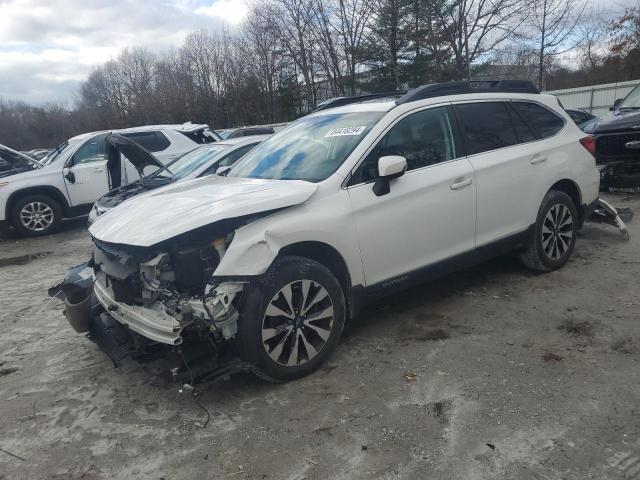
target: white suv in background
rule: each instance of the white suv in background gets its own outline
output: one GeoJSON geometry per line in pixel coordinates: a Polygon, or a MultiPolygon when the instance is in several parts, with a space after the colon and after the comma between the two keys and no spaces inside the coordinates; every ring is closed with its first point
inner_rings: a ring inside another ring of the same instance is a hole
{"type": "Polygon", "coordinates": [[[579,228],[598,198],[599,175],[594,162],[592,138],[584,135],[552,96],[540,95],[529,82],[501,81],[473,85],[461,82],[422,86],[398,98],[354,98],[300,119],[256,147],[234,166],[226,177],[212,176],[169,187],[118,206],[89,228],[96,246],[90,263],[96,282],[84,295],[98,300],[102,308],[97,316],[67,304],[67,316],[78,331],[90,330],[100,347],[111,355],[122,352],[124,338],[137,337],[128,347],[153,344],[180,349],[180,357],[197,348],[210,349],[204,358],[224,357],[236,352],[252,370],[277,381],[292,379],[309,373],[331,354],[338,342],[346,319],[355,316],[363,305],[383,295],[506,252],[518,252],[526,265],[539,271],[561,268],[571,255],[579,228]]]}
{"type": "Polygon", "coordinates": [[[121,163],[122,167],[119,185],[111,185],[107,167],[108,153],[105,138],[109,133],[116,132],[131,139],[154,154],[163,163],[169,163],[178,157],[202,144],[218,141],[219,137],[206,125],[186,123],[181,125],[161,125],[137,127],[120,130],[87,133],[72,138],[60,145],[36,164],[35,168],[0,177],[0,224],[9,224],[24,236],[44,235],[53,232],[64,217],[74,217],[88,213],[94,202],[112,188],[126,184],[139,178],[139,174],[132,165],[125,161],[121,163]]]}

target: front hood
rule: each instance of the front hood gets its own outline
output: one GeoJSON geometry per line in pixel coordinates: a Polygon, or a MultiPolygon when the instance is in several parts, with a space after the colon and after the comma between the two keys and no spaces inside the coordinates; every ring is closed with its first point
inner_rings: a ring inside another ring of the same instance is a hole
{"type": "Polygon", "coordinates": [[[629,130],[636,130],[640,131],[640,111],[630,111],[618,113],[612,116],[600,118],[595,126],[588,132],[596,134],[611,133],[618,131],[629,130]]]}
{"type": "Polygon", "coordinates": [[[90,234],[97,239],[105,242],[145,247],[151,246],[181,234],[219,221],[297,205],[307,200],[318,188],[317,184],[304,181],[247,179],[213,175],[186,182],[180,182],[155,191],[148,192],[111,210],[109,214],[101,217],[90,227],[90,234]]]}
{"type": "Polygon", "coordinates": [[[164,168],[163,164],[153,155],[148,151],[134,141],[128,138],[118,134],[111,134],[106,137],[107,143],[122,153],[130,163],[132,163],[142,178],[144,169],[149,166],[157,167],[161,169],[164,168]]]}
{"type": "Polygon", "coordinates": [[[19,152],[17,152],[0,145],[0,177],[5,177],[19,174],[41,168],[42,166],[39,162],[19,152]]]}

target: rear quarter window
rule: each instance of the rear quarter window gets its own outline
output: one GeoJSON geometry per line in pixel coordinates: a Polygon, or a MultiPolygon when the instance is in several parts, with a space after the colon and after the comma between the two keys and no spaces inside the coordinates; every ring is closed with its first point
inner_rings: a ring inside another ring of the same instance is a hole
{"type": "Polygon", "coordinates": [[[538,138],[542,139],[552,137],[564,127],[565,123],[564,119],[554,112],[547,108],[539,104],[531,102],[524,102],[519,101],[511,103],[514,107],[523,117],[533,129],[538,138]]]}
{"type": "Polygon", "coordinates": [[[150,152],[157,152],[162,151],[169,147],[171,143],[166,137],[165,135],[158,131],[150,131],[148,132],[142,132],[126,133],[121,135],[132,140],[150,152]]]}

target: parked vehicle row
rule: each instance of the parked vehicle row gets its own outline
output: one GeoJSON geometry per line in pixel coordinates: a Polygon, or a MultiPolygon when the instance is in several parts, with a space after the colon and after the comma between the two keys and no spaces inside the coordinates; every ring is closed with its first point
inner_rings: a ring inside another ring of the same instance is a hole
{"type": "MultiPolygon", "coordinates": [[[[55,231],[62,219],[87,214],[97,199],[109,191],[139,178],[139,173],[130,162],[122,162],[107,147],[106,138],[112,131],[88,133],[74,137],[55,148],[45,157],[39,161],[12,160],[16,168],[5,170],[0,181],[0,224],[8,223],[24,236],[44,235],[55,231]],[[117,172],[113,167],[116,163],[121,169],[117,172]]],[[[206,126],[188,123],[180,125],[161,125],[132,128],[116,131],[121,135],[132,140],[154,154],[164,165],[202,144],[208,144],[221,139],[206,126]]]]}
{"type": "Polygon", "coordinates": [[[178,181],[184,181],[209,175],[216,173],[219,169],[231,166],[255,146],[269,136],[259,135],[219,141],[215,143],[200,146],[184,154],[165,166],[152,154],[129,138],[117,134],[113,134],[106,137],[106,142],[131,162],[140,171],[140,179],[117,188],[110,191],[98,199],[90,212],[88,221],[90,226],[100,216],[126,200],[146,192],[157,189],[178,181]],[[144,169],[151,167],[151,173],[145,175],[144,169]]]}
{"type": "Polygon", "coordinates": [[[66,316],[77,331],[87,333],[114,361],[149,350],[179,353],[173,373],[188,372],[190,380],[213,378],[243,367],[265,378],[280,381],[298,378],[316,369],[335,349],[347,319],[355,317],[364,305],[386,294],[506,252],[516,253],[529,268],[547,272],[562,267],[572,254],[579,228],[597,205],[600,177],[595,165],[593,139],[582,132],[554,97],[539,94],[529,82],[500,81],[477,84],[462,82],[427,85],[398,96],[342,99],[298,120],[253,148],[225,173],[172,183],[123,202],[90,226],[95,248],[90,262],[71,269],[59,289],[66,295],[66,316]]]}

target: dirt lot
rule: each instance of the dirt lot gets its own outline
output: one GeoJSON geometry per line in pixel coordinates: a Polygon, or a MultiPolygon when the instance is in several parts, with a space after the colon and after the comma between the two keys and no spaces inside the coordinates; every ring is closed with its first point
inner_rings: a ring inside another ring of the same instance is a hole
{"type": "MultiPolygon", "coordinates": [[[[640,326],[638,322],[640,259],[640,221],[630,223],[631,241],[627,244],[613,227],[586,224],[571,261],[563,270],[542,276],[526,271],[512,258],[502,258],[390,298],[368,309],[350,328],[330,363],[314,375],[290,384],[273,385],[244,374],[218,385],[202,386],[202,404],[212,413],[208,427],[198,428],[205,415],[189,397],[174,388],[163,390],[148,384],[155,365],[130,363],[116,370],[92,342],[70,330],[61,312],[61,303],[47,298],[45,289],[61,280],[65,267],[86,261],[91,245],[83,220],[71,222],[56,236],[31,240],[7,239],[0,247],[0,478],[92,478],[374,479],[617,479],[640,478],[640,326]]],[[[640,198],[612,197],[615,204],[640,211],[640,198]]]]}

